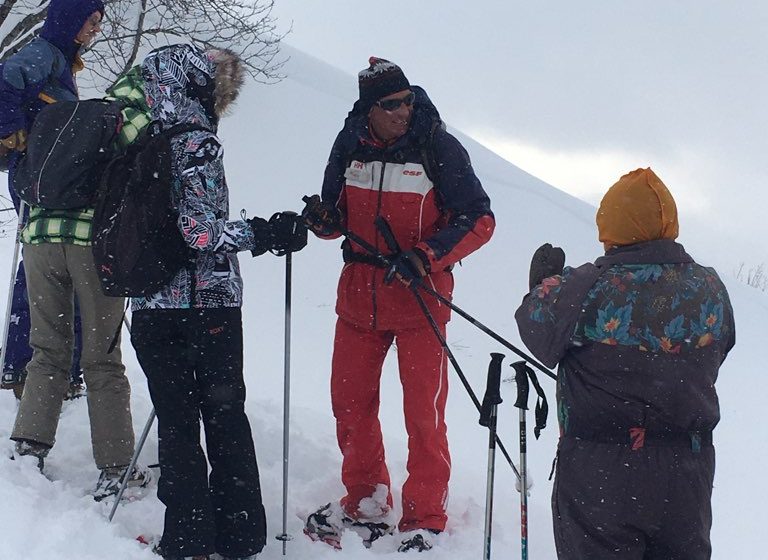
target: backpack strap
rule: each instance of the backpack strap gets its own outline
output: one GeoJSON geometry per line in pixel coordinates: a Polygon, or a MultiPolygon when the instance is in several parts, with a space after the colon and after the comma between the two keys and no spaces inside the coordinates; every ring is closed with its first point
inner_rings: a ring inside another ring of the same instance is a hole
{"type": "MultiPolygon", "coordinates": [[[[180,134],[201,130],[213,133],[211,129],[202,125],[193,123],[182,123],[174,125],[164,130],[161,121],[153,121],[148,127],[148,132],[150,136],[163,135],[170,138],[180,134]]],[[[186,267],[185,267],[189,276],[189,288],[190,306],[194,307],[196,298],[197,290],[196,286],[197,282],[196,265],[196,260],[191,250],[189,250],[189,261],[186,267]]]]}
{"type": "Polygon", "coordinates": [[[439,165],[436,161],[434,155],[434,137],[437,129],[444,127],[443,122],[438,118],[434,119],[429,132],[420,144],[420,152],[422,163],[428,178],[435,184],[438,176],[439,165]]]}
{"type": "Polygon", "coordinates": [[[200,124],[192,123],[182,123],[174,125],[169,128],[164,128],[163,124],[159,121],[154,121],[148,125],[149,135],[154,136],[158,134],[162,134],[168,136],[173,136],[184,133],[201,130],[213,133],[213,130],[200,124]]]}

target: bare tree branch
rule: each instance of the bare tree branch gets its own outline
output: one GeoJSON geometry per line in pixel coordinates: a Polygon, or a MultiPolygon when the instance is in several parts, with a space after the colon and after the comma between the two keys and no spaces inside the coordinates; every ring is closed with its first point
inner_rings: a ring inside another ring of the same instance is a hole
{"type": "Polygon", "coordinates": [[[17,0],[3,0],[2,4],[0,4],[0,26],[4,22],[10,13],[12,8],[17,2],[17,0]]]}
{"type": "MultiPolygon", "coordinates": [[[[0,42],[0,51],[10,55],[12,51],[7,49],[12,44],[14,44],[15,50],[22,47],[34,37],[31,31],[41,23],[45,19],[47,12],[47,5],[38,12],[28,14],[12,28],[0,42]]],[[[4,55],[0,61],[7,57],[4,55]]]]}
{"type": "MultiPolygon", "coordinates": [[[[239,53],[252,77],[258,82],[273,83],[283,78],[280,72],[285,60],[279,60],[280,42],[287,33],[277,33],[276,19],[271,16],[275,0],[105,0],[105,15],[100,36],[83,54],[88,74],[87,81],[99,86],[109,85],[131,68],[142,54],[151,49],[175,42],[189,42],[202,47],[225,47],[239,53]]],[[[14,5],[23,3],[28,14],[19,20],[13,29],[0,36],[0,54],[7,56],[22,46],[33,37],[47,10],[47,0],[0,0],[0,29],[3,23],[2,14],[9,14],[14,5]]],[[[18,16],[21,10],[14,8],[18,16]]]]}

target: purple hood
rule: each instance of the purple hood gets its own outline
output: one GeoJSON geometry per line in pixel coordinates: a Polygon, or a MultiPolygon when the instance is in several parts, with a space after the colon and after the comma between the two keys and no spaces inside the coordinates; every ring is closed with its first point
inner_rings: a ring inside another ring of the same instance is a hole
{"type": "Polygon", "coordinates": [[[87,19],[93,12],[100,11],[103,16],[104,10],[103,0],[51,0],[45,22],[40,33],[42,37],[60,49],[70,64],[74,59],[81,45],[75,42],[75,38],[87,19]]]}

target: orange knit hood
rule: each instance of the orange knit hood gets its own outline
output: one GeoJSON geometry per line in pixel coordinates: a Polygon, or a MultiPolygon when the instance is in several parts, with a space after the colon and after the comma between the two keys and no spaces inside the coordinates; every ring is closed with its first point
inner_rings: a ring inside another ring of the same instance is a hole
{"type": "Polygon", "coordinates": [[[600,240],[607,249],[613,246],[629,245],[646,241],[665,239],[672,240],[678,238],[679,228],[676,204],[669,190],[654,172],[649,168],[641,168],[624,175],[608,191],[602,199],[596,218],[600,240]]]}

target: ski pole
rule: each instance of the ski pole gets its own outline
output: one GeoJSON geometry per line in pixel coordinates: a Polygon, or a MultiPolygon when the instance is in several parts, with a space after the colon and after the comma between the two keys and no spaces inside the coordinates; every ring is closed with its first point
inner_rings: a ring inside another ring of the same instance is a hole
{"type": "MultiPolygon", "coordinates": [[[[454,311],[463,318],[501,344],[554,380],[558,377],[548,369],[526,353],[522,351],[502,337],[456,305],[450,300],[438,292],[421,282],[415,282],[419,289],[434,297],[454,311]]],[[[391,268],[391,261],[385,256],[375,247],[369,243],[364,239],[345,228],[339,226],[338,231],[342,235],[360,246],[367,252],[376,259],[386,268],[391,268]]],[[[309,197],[304,197],[305,203],[309,197]]]]}
{"type": "Polygon", "coordinates": [[[10,318],[13,302],[13,296],[16,274],[19,260],[20,246],[21,246],[20,239],[24,223],[23,217],[26,209],[26,203],[20,199],[19,217],[15,239],[14,251],[11,268],[10,281],[7,300],[3,330],[2,346],[0,350],[0,370],[5,374],[5,360],[8,344],[8,336],[10,328],[10,318]]]}
{"type": "Polygon", "coordinates": [[[127,485],[129,479],[137,462],[148,435],[156,416],[155,408],[153,408],[145,424],[144,428],[129,465],[126,470],[121,481],[120,486],[108,518],[111,523],[127,485]]]}
{"type": "MultiPolygon", "coordinates": [[[[489,365],[486,390],[482,404],[479,424],[489,428],[489,442],[486,499],[485,516],[484,551],[484,560],[490,560],[491,552],[492,517],[495,467],[495,448],[497,425],[497,416],[498,404],[502,403],[500,392],[500,384],[501,364],[505,356],[499,353],[491,353],[491,361],[489,365]]],[[[521,467],[521,481],[524,472],[521,467]]]]}
{"type": "Polygon", "coordinates": [[[520,463],[521,527],[521,556],[522,560],[527,560],[528,556],[527,492],[528,494],[527,481],[527,440],[526,411],[528,407],[528,396],[529,392],[528,375],[528,369],[523,361],[512,364],[512,366],[515,370],[515,380],[517,387],[517,398],[514,406],[519,409],[519,429],[520,463]]]}
{"type": "MultiPolygon", "coordinates": [[[[453,353],[448,346],[446,339],[441,334],[432,314],[427,307],[420,293],[413,287],[412,291],[418,302],[423,313],[424,313],[447,355],[462,384],[468,393],[478,412],[481,412],[481,405],[453,353]]],[[[511,458],[499,436],[495,434],[494,439],[499,449],[509,464],[518,480],[520,479],[520,473],[511,458]]]]}
{"type": "Polygon", "coordinates": [[[283,405],[284,409],[283,422],[283,464],[282,513],[282,533],[276,536],[276,539],[282,541],[282,553],[285,557],[287,542],[293,538],[287,532],[288,473],[289,459],[289,422],[290,400],[290,358],[291,326],[292,253],[287,251],[286,255],[285,288],[285,309],[284,332],[284,392],[283,405]]]}
{"type": "MultiPolygon", "coordinates": [[[[155,408],[153,408],[146,422],[138,443],[135,448],[134,453],[128,466],[121,480],[119,489],[114,503],[109,514],[108,521],[111,522],[116,512],[118,506],[126,488],[131,475],[140,455],[156,416],[155,408]]],[[[122,320],[130,334],[131,329],[130,322],[124,312],[122,320]]]]}
{"type": "MultiPolygon", "coordinates": [[[[435,320],[421,295],[413,282],[410,288],[422,312],[427,319],[435,335],[439,341],[461,382],[470,397],[478,412],[481,412],[481,405],[459,364],[441,332],[435,320]]],[[[394,252],[399,252],[396,241],[387,222],[381,217],[376,222],[376,226],[380,231],[385,240],[394,252]]],[[[518,479],[521,478],[518,470],[497,434],[495,440],[500,450],[504,456],[518,479]]]]}

